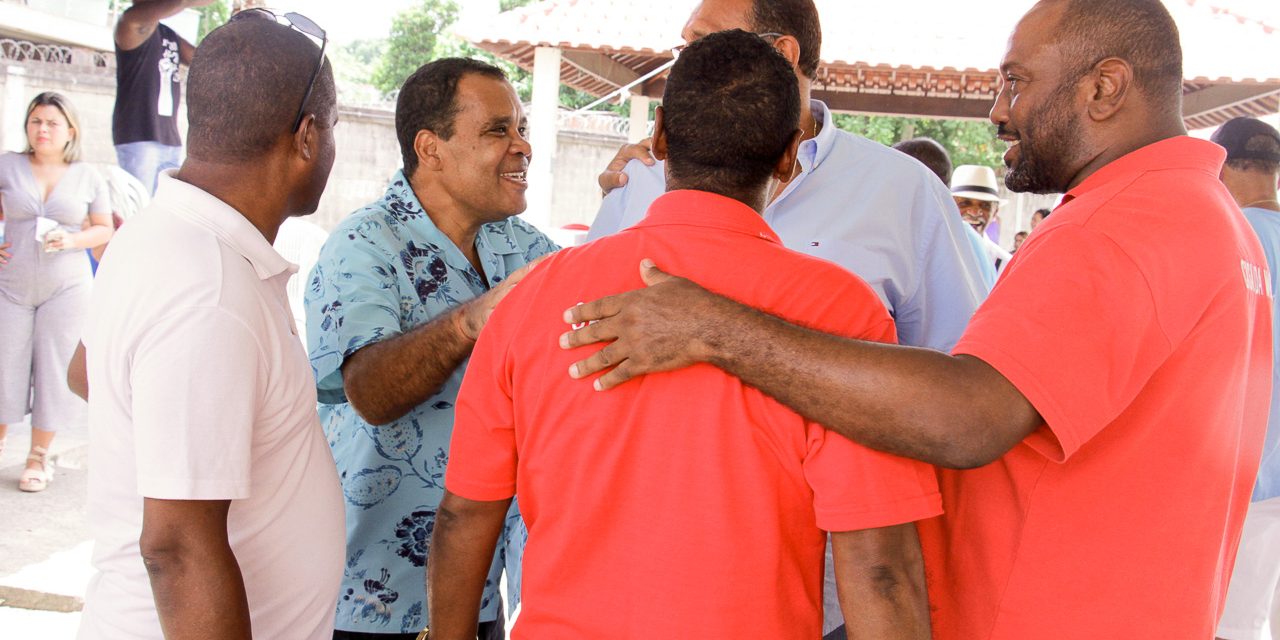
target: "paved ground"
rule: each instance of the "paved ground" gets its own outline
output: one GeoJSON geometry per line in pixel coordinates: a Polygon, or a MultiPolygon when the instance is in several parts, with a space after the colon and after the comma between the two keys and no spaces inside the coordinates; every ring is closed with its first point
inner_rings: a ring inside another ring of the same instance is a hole
{"type": "Polygon", "coordinates": [[[55,479],[44,493],[29,494],[18,491],[17,484],[30,443],[30,431],[27,425],[10,425],[7,447],[0,457],[0,629],[3,640],[73,640],[79,620],[79,608],[89,576],[90,537],[85,521],[87,435],[83,430],[59,433],[52,448],[56,466],[55,479]]]}

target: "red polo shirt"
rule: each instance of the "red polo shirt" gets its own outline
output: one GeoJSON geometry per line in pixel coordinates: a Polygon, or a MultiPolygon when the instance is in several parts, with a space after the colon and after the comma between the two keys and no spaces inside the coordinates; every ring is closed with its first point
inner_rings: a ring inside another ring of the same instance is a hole
{"type": "Polygon", "coordinates": [[[936,638],[943,640],[1027,640],[1122,638],[1213,638],[1260,454],[1269,404],[1271,353],[1270,295],[1264,254],[1249,225],[1218,178],[1225,153],[1214,144],[1181,136],[1155,143],[1116,160],[1086,179],[1023,245],[954,350],[987,361],[1016,386],[1046,420],[1043,426],[998,461],[979,470],[940,472],[946,516],[921,526],[930,576],[936,638]]]}
{"type": "Polygon", "coordinates": [[[557,346],[558,336],[568,329],[561,316],[573,304],[642,287],[637,264],[647,256],[668,270],[747,304],[821,331],[880,341],[894,341],[893,321],[867,284],[833,264],[785,249],[756,212],[734,200],[703,192],[676,191],[657,199],[645,220],[629,230],[554,255],[517,286],[491,318],[471,358],[459,398],[446,483],[451,492],[475,500],[499,500],[517,493],[530,532],[523,565],[522,608],[513,637],[530,639],[743,637],[812,639],[820,637],[824,530],[844,531],[885,526],[932,517],[940,512],[934,472],[927,465],[867,450],[812,423],[709,364],[643,377],[604,394],[566,375],[570,364],[589,355],[596,346],[566,352],[557,346]]]}

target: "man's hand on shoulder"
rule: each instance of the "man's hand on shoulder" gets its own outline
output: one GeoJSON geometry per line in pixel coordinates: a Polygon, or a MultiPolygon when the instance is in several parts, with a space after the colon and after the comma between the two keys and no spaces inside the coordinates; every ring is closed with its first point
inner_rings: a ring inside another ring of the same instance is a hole
{"type": "Polygon", "coordinates": [[[663,272],[649,260],[643,260],[640,267],[646,287],[576,306],[565,312],[565,321],[574,328],[560,337],[561,348],[570,349],[601,342],[610,343],[586,359],[571,365],[570,375],[575,378],[584,378],[602,371],[607,371],[593,383],[597,390],[608,390],[640,375],[683,368],[699,362],[711,361],[717,341],[715,335],[724,318],[734,315],[741,305],[712,293],[692,282],[663,272]]]}
{"type": "Polygon", "coordinates": [[[647,166],[653,166],[656,161],[652,154],[652,138],[646,138],[636,143],[630,143],[622,145],[618,152],[598,178],[599,185],[605,194],[626,184],[628,178],[624,171],[625,167],[630,160],[639,160],[647,166]]]}

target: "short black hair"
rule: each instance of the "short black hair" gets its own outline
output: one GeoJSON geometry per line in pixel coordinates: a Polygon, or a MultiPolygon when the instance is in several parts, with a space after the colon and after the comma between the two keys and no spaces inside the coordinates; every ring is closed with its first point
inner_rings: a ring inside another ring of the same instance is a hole
{"type": "Polygon", "coordinates": [[[898,142],[893,148],[918,160],[942,180],[944,184],[949,185],[953,167],[947,150],[936,140],[926,137],[918,137],[912,139],[898,142]]]}
{"type": "Polygon", "coordinates": [[[1057,27],[1058,41],[1071,65],[1067,72],[1067,79],[1078,79],[1104,58],[1113,57],[1125,60],[1133,67],[1135,84],[1157,105],[1162,105],[1167,109],[1180,107],[1183,78],[1183,58],[1177,25],[1161,0],[1053,0],[1065,3],[1064,11],[1057,27]]]}
{"type": "MultiPolygon", "coordinates": [[[[1241,158],[1237,159],[1228,159],[1225,164],[1235,170],[1245,172],[1253,172],[1267,174],[1273,174],[1280,173],[1280,162],[1268,159],[1256,158],[1241,158]]],[[[1249,151],[1267,155],[1280,155],[1280,143],[1274,136],[1262,134],[1249,137],[1243,147],[1249,151]]]]}
{"type": "Polygon", "coordinates": [[[822,35],[819,14],[813,0],[754,0],[750,18],[752,29],[757,33],[778,33],[795,37],[799,44],[800,50],[798,65],[801,72],[810,80],[816,79],[820,63],[822,35]]]}
{"type": "Polygon", "coordinates": [[[1051,215],[1052,210],[1048,208],[1041,208],[1034,211],[1033,214],[1040,214],[1043,220],[1051,215]]]}
{"type": "Polygon", "coordinates": [[[669,175],[684,187],[705,190],[735,198],[765,184],[798,128],[800,109],[798,82],[790,63],[764,39],[743,30],[716,32],[691,43],[682,53],[671,70],[663,96],[663,127],[667,141],[669,175]]]}
{"type": "Polygon", "coordinates": [[[455,119],[462,107],[456,103],[457,88],[461,79],[468,74],[477,74],[501,80],[508,80],[503,71],[494,65],[475,59],[454,57],[438,59],[423,65],[407,78],[400,90],[396,105],[395,118],[396,135],[400,146],[405,176],[411,176],[419,164],[414,144],[417,134],[423,130],[431,131],[446,141],[453,136],[455,119]]]}
{"type": "MultiPolygon", "coordinates": [[[[233,19],[209,33],[196,50],[188,76],[188,155],[198,159],[219,163],[260,157],[283,135],[291,134],[303,96],[320,54],[319,45],[304,34],[270,19],[233,19]]],[[[325,60],[304,110],[327,122],[336,111],[336,88],[330,63],[325,60]]]]}

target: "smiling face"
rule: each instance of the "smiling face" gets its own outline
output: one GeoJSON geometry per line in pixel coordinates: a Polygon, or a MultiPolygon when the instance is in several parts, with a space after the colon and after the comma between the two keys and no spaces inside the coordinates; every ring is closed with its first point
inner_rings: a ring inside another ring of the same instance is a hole
{"type": "Polygon", "coordinates": [[[1001,87],[989,117],[998,128],[998,137],[1011,144],[1004,157],[1006,186],[1014,192],[1055,193],[1066,191],[1084,163],[1084,120],[1079,102],[1080,75],[1072,72],[1054,38],[1054,29],[1062,9],[1056,4],[1040,4],[1026,15],[1014,31],[1001,65],[1001,87]]]}
{"type": "Polygon", "coordinates": [[[964,222],[970,225],[979,233],[983,233],[997,209],[998,203],[965,197],[955,196],[955,200],[964,222]]]}
{"type": "Polygon", "coordinates": [[[49,104],[35,106],[30,112],[27,119],[26,128],[28,144],[37,154],[61,154],[76,134],[75,130],[71,127],[64,113],[57,106],[49,104]]]}
{"type": "Polygon", "coordinates": [[[521,213],[526,209],[527,171],[532,153],[527,137],[527,121],[520,101],[513,87],[505,80],[472,73],[462,77],[458,82],[455,102],[462,107],[455,117],[452,137],[438,140],[438,151],[442,165],[441,184],[455,202],[470,215],[483,222],[496,221],[521,213]]]}

